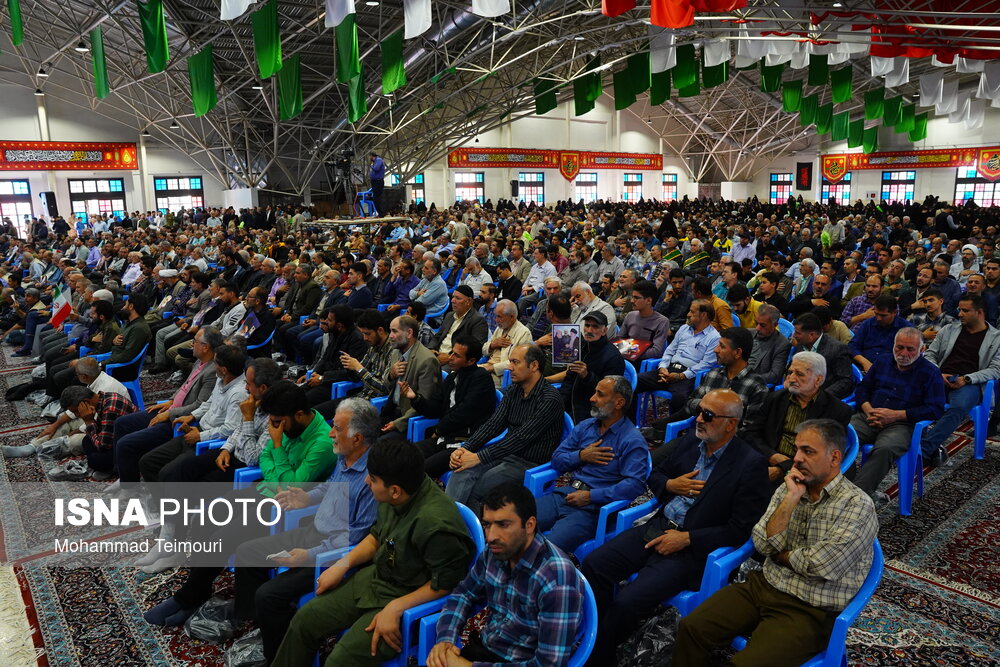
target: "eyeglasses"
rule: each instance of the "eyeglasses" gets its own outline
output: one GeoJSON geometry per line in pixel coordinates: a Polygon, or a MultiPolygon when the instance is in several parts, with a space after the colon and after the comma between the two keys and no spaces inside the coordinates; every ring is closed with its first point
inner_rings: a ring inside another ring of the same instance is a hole
{"type": "Polygon", "coordinates": [[[708,410],[698,407],[695,412],[695,417],[701,417],[704,423],[711,423],[715,418],[728,419],[738,419],[738,417],[722,415],[719,415],[710,410],[708,410]]]}

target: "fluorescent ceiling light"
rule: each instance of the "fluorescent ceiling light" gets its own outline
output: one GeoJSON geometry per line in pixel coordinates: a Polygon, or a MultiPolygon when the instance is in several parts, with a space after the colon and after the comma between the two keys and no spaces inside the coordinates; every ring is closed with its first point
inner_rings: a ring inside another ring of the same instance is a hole
{"type": "Polygon", "coordinates": [[[34,90],[34,95],[37,96],[44,96],[44,93],[40,88],[36,88],[35,92],[34,90]]]}
{"type": "Polygon", "coordinates": [[[83,40],[80,40],[75,48],[76,52],[84,53],[89,52],[89,48],[83,40]]]}

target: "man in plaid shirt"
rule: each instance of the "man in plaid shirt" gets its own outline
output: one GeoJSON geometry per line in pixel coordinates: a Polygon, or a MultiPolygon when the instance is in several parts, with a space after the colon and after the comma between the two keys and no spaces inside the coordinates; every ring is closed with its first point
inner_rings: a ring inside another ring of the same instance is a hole
{"type": "Polygon", "coordinates": [[[515,482],[505,482],[493,488],[484,498],[482,519],[488,547],[475,562],[470,572],[448,598],[437,624],[437,642],[428,655],[427,667],[444,667],[485,663],[515,663],[529,667],[566,665],[572,653],[582,613],[583,596],[581,578],[570,560],[537,531],[535,499],[523,485],[515,482]],[[485,605],[493,612],[480,632],[473,631],[461,649],[456,646],[463,627],[485,605]]]}
{"type": "Polygon", "coordinates": [[[72,412],[86,424],[86,434],[81,444],[89,466],[95,471],[107,473],[114,471],[114,424],[119,417],[135,412],[136,408],[130,400],[114,392],[102,392],[96,393],[84,386],[71,386],[63,390],[60,399],[62,409],[72,412]]]}

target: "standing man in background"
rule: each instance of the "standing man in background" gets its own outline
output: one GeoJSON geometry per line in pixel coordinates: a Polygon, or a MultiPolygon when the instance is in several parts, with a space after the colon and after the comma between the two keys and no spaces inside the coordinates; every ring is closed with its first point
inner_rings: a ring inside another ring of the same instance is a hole
{"type": "Polygon", "coordinates": [[[384,187],[385,167],[384,161],[374,152],[370,152],[371,163],[370,172],[370,178],[372,198],[376,211],[375,217],[383,217],[382,204],[382,192],[384,187]]]}

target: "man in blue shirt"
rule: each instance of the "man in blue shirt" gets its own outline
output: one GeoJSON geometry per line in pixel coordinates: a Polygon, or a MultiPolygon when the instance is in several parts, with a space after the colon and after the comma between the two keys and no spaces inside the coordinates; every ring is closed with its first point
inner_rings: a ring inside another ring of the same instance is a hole
{"type": "Polygon", "coordinates": [[[372,194],[372,199],[376,212],[376,217],[382,217],[384,214],[382,208],[382,201],[381,199],[384,186],[385,170],[384,160],[372,151],[369,156],[371,161],[370,174],[370,179],[372,194]]]}
{"type": "Polygon", "coordinates": [[[428,314],[438,313],[446,308],[449,303],[448,287],[440,276],[441,270],[441,264],[439,260],[428,256],[422,263],[422,272],[423,278],[414,288],[410,290],[409,297],[411,301],[415,301],[425,304],[428,314]]]}
{"type": "Polygon", "coordinates": [[[488,549],[477,558],[469,574],[453,591],[446,602],[437,624],[437,642],[428,655],[427,667],[443,667],[489,663],[515,663],[531,667],[567,664],[574,647],[576,634],[582,614],[583,598],[580,576],[570,560],[537,532],[535,500],[527,489],[517,482],[505,482],[495,487],[484,497],[482,519],[488,549]],[[481,630],[473,630],[460,650],[456,645],[467,621],[485,605],[492,611],[481,630]]]}
{"type": "Polygon", "coordinates": [[[598,382],[591,398],[591,418],[581,421],[552,454],[552,468],[559,473],[572,472],[573,478],[569,485],[555,488],[554,492],[537,499],[539,531],[551,530],[547,538],[566,552],[572,552],[581,544],[594,536],[600,507],[616,500],[633,500],[644,490],[648,469],[648,448],[644,439],[624,413],[631,401],[632,390],[629,381],[621,375],[608,375],[598,382]]]}
{"type": "Polygon", "coordinates": [[[896,332],[911,325],[908,321],[897,315],[897,301],[895,297],[883,294],[874,301],[874,317],[863,322],[855,332],[854,336],[848,345],[854,363],[858,365],[863,372],[867,372],[874,362],[882,355],[892,353],[896,332]]]}

